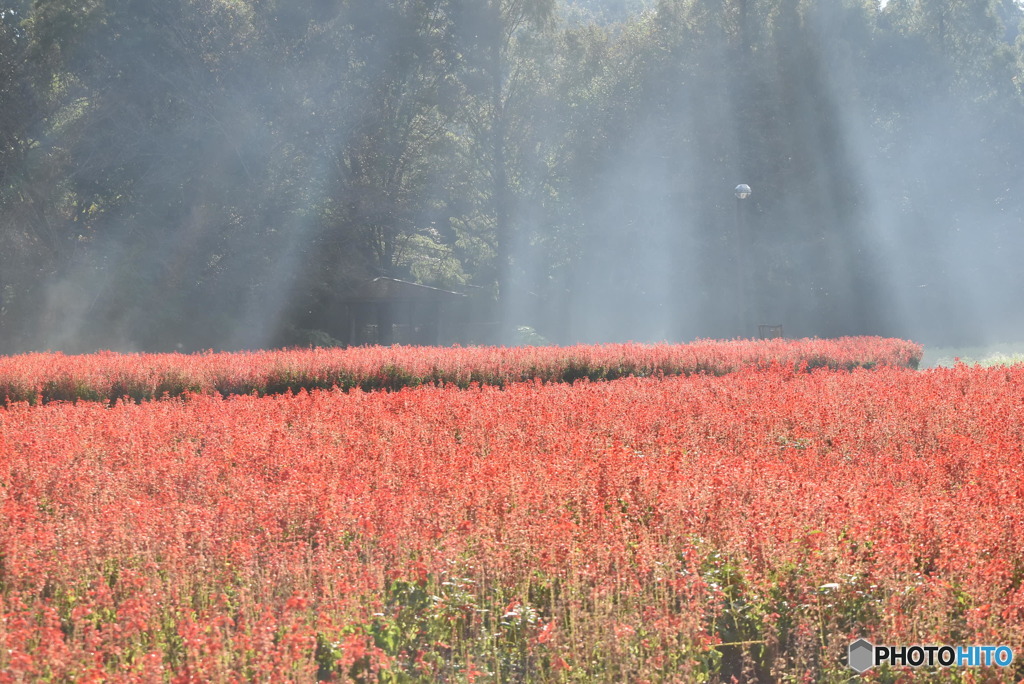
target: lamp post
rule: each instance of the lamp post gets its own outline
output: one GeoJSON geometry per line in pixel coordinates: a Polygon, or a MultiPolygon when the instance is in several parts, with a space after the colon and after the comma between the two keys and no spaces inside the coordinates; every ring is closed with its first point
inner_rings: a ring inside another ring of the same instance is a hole
{"type": "Polygon", "coordinates": [[[751,187],[746,184],[740,184],[735,187],[734,192],[736,199],[736,216],[735,235],[737,279],[737,301],[740,337],[745,336],[748,322],[746,282],[746,238],[741,204],[745,199],[749,198],[752,193],[751,187]]]}

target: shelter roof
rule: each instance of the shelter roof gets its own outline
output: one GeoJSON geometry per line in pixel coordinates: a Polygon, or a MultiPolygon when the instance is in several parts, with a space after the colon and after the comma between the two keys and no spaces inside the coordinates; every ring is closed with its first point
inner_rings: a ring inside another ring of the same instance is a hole
{"type": "Polygon", "coordinates": [[[376,277],[357,286],[344,300],[353,303],[359,302],[366,303],[402,302],[435,302],[456,300],[467,296],[460,293],[388,277],[376,277]]]}

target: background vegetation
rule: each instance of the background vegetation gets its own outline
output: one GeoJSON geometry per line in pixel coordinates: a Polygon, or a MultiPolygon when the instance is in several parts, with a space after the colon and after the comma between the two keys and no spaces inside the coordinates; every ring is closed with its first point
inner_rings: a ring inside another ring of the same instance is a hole
{"type": "Polygon", "coordinates": [[[0,13],[0,349],[228,349],[282,344],[286,330],[331,329],[335,299],[363,277],[385,275],[482,294],[498,308],[481,315],[532,326],[550,342],[734,336],[734,313],[743,294],[733,274],[737,236],[753,256],[746,285],[758,305],[798,335],[883,334],[954,344],[1019,333],[1015,289],[1021,243],[1021,8],[1007,0],[715,0],[567,2],[560,0],[239,0],[1,0],[0,13]],[[739,214],[730,189],[740,181],[756,188],[743,210],[750,235],[733,236],[739,214]]]}

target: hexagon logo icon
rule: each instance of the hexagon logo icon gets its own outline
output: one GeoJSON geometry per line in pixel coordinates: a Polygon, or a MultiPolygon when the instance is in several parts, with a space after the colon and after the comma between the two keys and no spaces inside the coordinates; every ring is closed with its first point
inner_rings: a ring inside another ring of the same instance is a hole
{"type": "Polygon", "coordinates": [[[874,645],[862,638],[849,645],[848,652],[848,665],[860,675],[873,667],[874,655],[874,645]]]}

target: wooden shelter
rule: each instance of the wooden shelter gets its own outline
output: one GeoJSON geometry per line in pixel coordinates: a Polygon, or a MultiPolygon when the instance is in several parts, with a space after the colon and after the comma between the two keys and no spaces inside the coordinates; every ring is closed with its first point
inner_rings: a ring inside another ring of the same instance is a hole
{"type": "Polygon", "coordinates": [[[446,328],[446,338],[459,338],[457,330],[464,321],[460,308],[467,298],[464,294],[387,277],[378,277],[361,284],[348,296],[343,299],[345,318],[341,339],[348,345],[396,344],[436,345],[449,340],[441,340],[442,327],[446,328]]]}

